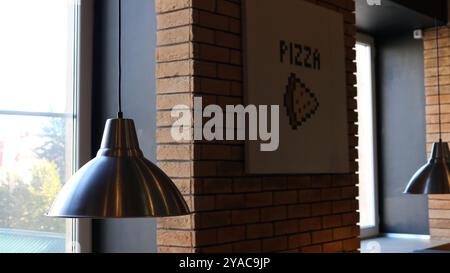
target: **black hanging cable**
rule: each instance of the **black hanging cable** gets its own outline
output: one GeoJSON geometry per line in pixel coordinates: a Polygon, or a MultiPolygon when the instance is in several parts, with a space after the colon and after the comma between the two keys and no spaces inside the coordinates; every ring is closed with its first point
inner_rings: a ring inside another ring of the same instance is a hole
{"type": "Polygon", "coordinates": [[[118,37],[119,41],[118,48],[118,96],[118,118],[122,118],[123,117],[122,108],[122,94],[121,90],[122,86],[122,59],[122,32],[122,14],[121,7],[122,9],[121,0],[118,0],[119,5],[118,9],[119,15],[118,21],[119,29],[118,37]]]}
{"type": "Polygon", "coordinates": [[[437,67],[437,81],[438,101],[438,108],[439,128],[439,142],[442,142],[442,135],[441,116],[441,108],[440,89],[440,59],[439,61],[440,57],[439,49],[440,51],[439,44],[439,28],[437,19],[435,19],[436,37],[436,47],[437,67]]]}

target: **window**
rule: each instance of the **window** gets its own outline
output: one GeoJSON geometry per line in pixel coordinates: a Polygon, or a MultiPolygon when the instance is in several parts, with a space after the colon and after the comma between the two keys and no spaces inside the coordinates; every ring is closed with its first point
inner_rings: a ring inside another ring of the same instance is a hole
{"type": "Polygon", "coordinates": [[[79,151],[79,121],[77,113],[79,101],[79,31],[79,3],[73,0],[0,0],[0,170],[0,252],[66,252],[67,242],[71,243],[76,233],[77,221],[51,218],[45,216],[56,194],[78,165],[79,151]]]}
{"type": "Polygon", "coordinates": [[[378,221],[377,187],[376,162],[376,147],[375,112],[374,77],[374,51],[373,40],[369,37],[362,35],[358,35],[356,47],[357,81],[358,125],[358,131],[359,143],[358,147],[359,179],[359,198],[360,216],[361,236],[364,237],[376,236],[379,232],[378,221]]]}

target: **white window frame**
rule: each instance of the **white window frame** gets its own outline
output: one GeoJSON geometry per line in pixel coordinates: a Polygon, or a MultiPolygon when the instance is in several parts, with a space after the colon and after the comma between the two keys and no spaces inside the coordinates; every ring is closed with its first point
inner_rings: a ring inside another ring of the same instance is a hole
{"type": "MultiPolygon", "coordinates": [[[[74,168],[78,169],[91,159],[91,135],[92,101],[91,97],[92,93],[92,83],[93,33],[94,1],[90,0],[73,0],[76,6],[75,17],[76,37],[75,41],[76,47],[75,54],[76,62],[74,86],[76,93],[76,99],[75,106],[77,117],[75,127],[76,155],[74,168]]],[[[92,252],[92,224],[90,219],[73,219],[67,220],[66,239],[66,252],[71,253],[88,253],[92,252]]]]}
{"type": "Polygon", "coordinates": [[[376,115],[376,86],[375,82],[376,78],[375,71],[375,65],[376,53],[374,39],[367,35],[360,33],[356,33],[356,39],[357,43],[358,43],[370,46],[371,50],[371,54],[372,88],[372,106],[373,112],[372,116],[373,132],[373,147],[374,151],[373,155],[374,173],[374,201],[375,225],[370,227],[360,228],[360,236],[362,239],[366,238],[375,237],[380,234],[380,230],[379,226],[380,222],[379,211],[379,202],[378,181],[377,146],[377,130],[376,126],[377,122],[376,115]]]}

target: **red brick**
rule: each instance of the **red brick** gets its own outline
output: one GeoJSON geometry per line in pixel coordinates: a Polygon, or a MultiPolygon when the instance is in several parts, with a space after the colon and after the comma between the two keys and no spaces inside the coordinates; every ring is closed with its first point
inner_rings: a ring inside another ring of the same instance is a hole
{"type": "Polygon", "coordinates": [[[298,193],[298,201],[301,203],[308,203],[321,201],[321,190],[299,190],[298,193]]]}
{"type": "Polygon", "coordinates": [[[208,194],[230,193],[232,192],[232,184],[231,179],[219,179],[221,178],[212,179],[204,178],[200,183],[200,181],[195,184],[201,184],[201,188],[199,192],[201,193],[208,194]]]}
{"type": "Polygon", "coordinates": [[[283,250],[287,248],[287,237],[274,237],[276,238],[272,238],[264,239],[262,242],[262,248],[263,252],[274,252],[283,250]]]}
{"type": "MultiPolygon", "coordinates": [[[[187,76],[192,74],[192,68],[193,62],[188,60],[183,60],[185,61],[178,61],[163,63],[158,63],[157,66],[156,75],[158,78],[171,77],[187,76]]],[[[178,89],[171,86],[170,88],[164,87],[167,89],[171,89],[173,90],[178,89]]],[[[164,83],[162,81],[158,81],[158,84],[164,83]]],[[[163,90],[157,90],[161,93],[165,93],[161,91],[163,90]]],[[[186,90],[190,92],[190,89],[186,90]]],[[[161,86],[158,87],[161,88],[161,86]]]]}
{"type": "Polygon", "coordinates": [[[190,9],[184,9],[176,11],[162,14],[158,14],[157,17],[157,24],[158,30],[180,26],[188,25],[191,21],[192,14],[192,10],[190,9]]]}
{"type": "Polygon", "coordinates": [[[220,14],[226,15],[232,17],[239,18],[240,16],[240,6],[238,3],[234,3],[229,1],[223,0],[217,0],[217,12],[220,14]]]}
{"type": "Polygon", "coordinates": [[[232,224],[242,224],[255,223],[260,221],[259,210],[260,209],[247,209],[245,210],[233,210],[232,213],[232,224]]]}
{"type": "Polygon", "coordinates": [[[354,231],[356,231],[354,226],[351,226],[349,227],[335,228],[333,231],[333,236],[334,240],[336,240],[347,239],[359,235],[354,231]]]}
{"type": "Polygon", "coordinates": [[[213,196],[196,196],[193,201],[194,211],[197,212],[206,211],[210,211],[215,209],[215,197],[213,196]]]}
{"type": "Polygon", "coordinates": [[[262,184],[263,190],[282,190],[287,188],[287,181],[285,177],[263,177],[262,180],[262,184]]]}
{"type": "Polygon", "coordinates": [[[260,193],[252,193],[246,194],[246,201],[247,207],[251,208],[252,207],[261,207],[268,206],[272,205],[272,193],[270,192],[264,192],[260,193]]]}
{"type": "Polygon", "coordinates": [[[196,61],[193,63],[193,67],[194,75],[198,76],[215,77],[217,76],[217,65],[214,63],[207,62],[201,61],[196,61]]]}
{"type": "Polygon", "coordinates": [[[192,166],[191,162],[164,162],[160,161],[159,163],[158,161],[158,166],[168,175],[171,177],[176,178],[187,178],[191,176],[191,166],[192,166]]]}
{"type": "Polygon", "coordinates": [[[261,182],[259,178],[237,178],[233,179],[233,191],[236,193],[258,192],[261,190],[261,182]]]}
{"type": "Polygon", "coordinates": [[[199,213],[199,222],[196,226],[200,228],[217,227],[223,226],[232,224],[231,223],[231,212],[227,211],[219,211],[215,212],[205,212],[199,213]]]}
{"type": "Polygon", "coordinates": [[[216,1],[212,0],[191,0],[192,2],[192,7],[197,8],[195,9],[200,9],[210,11],[214,11],[216,7],[216,1]]]}
{"type": "Polygon", "coordinates": [[[241,21],[237,19],[233,18],[230,18],[229,21],[229,31],[235,33],[241,33],[241,21]]]}
{"type": "Polygon", "coordinates": [[[225,195],[217,195],[216,198],[216,209],[233,209],[244,208],[245,204],[245,200],[244,195],[232,194],[229,194],[225,195]]]}
{"type": "Polygon", "coordinates": [[[320,245],[313,245],[311,246],[303,247],[301,250],[302,253],[322,253],[322,246],[320,245]]]}
{"type": "Polygon", "coordinates": [[[314,217],[316,218],[312,218],[300,219],[299,224],[300,233],[301,232],[310,231],[314,230],[318,230],[322,228],[321,222],[321,218],[319,217],[314,217]]]}
{"type": "Polygon", "coordinates": [[[194,165],[193,163],[193,176],[196,177],[212,177],[217,175],[216,162],[212,161],[196,161],[194,165]]]}
{"type": "Polygon", "coordinates": [[[338,227],[342,225],[342,222],[341,215],[330,215],[328,216],[324,216],[322,219],[322,224],[323,228],[328,229],[326,228],[338,227]]]}
{"type": "Polygon", "coordinates": [[[331,214],[332,208],[331,204],[330,202],[326,202],[324,203],[316,203],[311,205],[312,215],[313,216],[320,216],[324,215],[331,214]]]}
{"type": "Polygon", "coordinates": [[[182,194],[192,194],[191,183],[190,179],[172,179],[172,180],[182,194]]]}
{"type": "Polygon", "coordinates": [[[273,230],[273,225],[270,223],[265,223],[261,224],[255,224],[247,225],[247,233],[246,237],[249,239],[255,239],[260,238],[269,237],[273,236],[274,231],[273,230]]]}
{"type": "Polygon", "coordinates": [[[261,208],[261,221],[265,222],[269,221],[282,220],[286,219],[287,215],[287,207],[285,206],[279,206],[275,207],[261,208]]]}
{"type": "Polygon", "coordinates": [[[225,244],[223,245],[219,245],[207,247],[203,247],[198,249],[198,252],[201,253],[231,253],[232,251],[233,245],[231,244],[225,244]]]}
{"type": "Polygon", "coordinates": [[[326,188],[331,186],[332,177],[329,175],[317,175],[311,177],[311,186],[314,188],[326,188]]]}
{"type": "MultiPolygon", "coordinates": [[[[242,63],[242,56],[240,51],[236,50],[231,50],[230,53],[230,63],[236,65],[241,65],[242,63]]],[[[233,94],[235,94],[234,92],[233,94]]]]}
{"type": "Polygon", "coordinates": [[[194,12],[194,19],[196,23],[202,26],[205,26],[209,28],[226,31],[229,30],[229,22],[230,18],[229,17],[205,11],[199,11],[201,10],[194,12]]]}
{"type": "Polygon", "coordinates": [[[320,231],[316,231],[312,232],[312,243],[319,243],[328,242],[333,240],[333,231],[331,230],[322,230],[320,231]]]}
{"type": "Polygon", "coordinates": [[[350,186],[352,187],[348,187],[342,188],[342,198],[355,198],[359,195],[359,191],[358,187],[354,186],[350,186]]]}
{"type": "Polygon", "coordinates": [[[324,201],[340,200],[342,195],[341,193],[341,189],[339,188],[332,188],[328,189],[322,189],[321,194],[321,199],[324,201]]]}
{"type": "Polygon", "coordinates": [[[228,33],[226,32],[216,31],[215,36],[216,40],[216,44],[222,46],[231,48],[236,49],[240,49],[241,47],[241,40],[239,35],[228,33]]]}
{"type": "Polygon", "coordinates": [[[209,229],[207,230],[199,230],[194,233],[194,239],[195,245],[196,247],[215,244],[217,243],[217,230],[213,229],[209,229]]]}
{"type": "Polygon", "coordinates": [[[289,189],[301,189],[310,188],[311,186],[311,177],[309,176],[292,176],[287,178],[287,184],[289,189]]]}
{"type": "Polygon", "coordinates": [[[167,12],[181,9],[189,7],[190,5],[191,0],[156,0],[155,5],[155,9],[157,13],[167,12]]]}
{"type": "Polygon", "coordinates": [[[356,225],[359,221],[359,213],[357,212],[352,212],[348,213],[342,214],[342,224],[345,225],[356,225]]]}
{"type": "Polygon", "coordinates": [[[213,44],[215,40],[215,32],[212,30],[205,28],[197,26],[193,26],[192,29],[192,39],[197,43],[208,43],[213,44]]]}
{"type": "Polygon", "coordinates": [[[200,90],[195,90],[203,93],[219,95],[228,95],[230,92],[231,87],[231,83],[228,81],[216,79],[202,78],[201,81],[200,90]]]}
{"type": "Polygon", "coordinates": [[[330,242],[332,243],[327,243],[323,244],[323,252],[326,253],[333,253],[342,252],[343,250],[343,243],[341,242],[330,242]]]}
{"type": "Polygon", "coordinates": [[[355,211],[358,209],[358,205],[357,200],[343,200],[341,201],[334,201],[332,205],[333,209],[333,213],[341,213],[346,212],[355,211]]]}
{"type": "Polygon", "coordinates": [[[290,236],[289,235],[288,242],[288,246],[290,249],[295,248],[297,248],[311,244],[311,234],[309,233],[302,233],[290,236]]]}
{"type": "Polygon", "coordinates": [[[200,45],[200,55],[199,57],[204,60],[222,62],[228,62],[230,57],[230,50],[226,48],[218,47],[210,45],[208,45],[202,44],[204,45],[200,45]]]}
{"type": "Polygon", "coordinates": [[[219,78],[230,80],[241,81],[242,79],[242,71],[241,67],[235,66],[233,65],[219,64],[218,69],[218,74],[219,78]]]}
{"type": "Polygon", "coordinates": [[[158,246],[158,253],[173,253],[177,254],[184,253],[193,253],[194,249],[189,247],[180,247],[162,246],[158,246]]]}
{"type": "Polygon", "coordinates": [[[161,30],[157,32],[157,45],[159,46],[176,44],[188,42],[191,40],[192,35],[192,31],[190,26],[181,26],[183,27],[179,27],[165,30],[161,30]]]}
{"type": "Polygon", "coordinates": [[[158,229],[159,228],[166,228],[171,229],[169,228],[176,229],[189,229],[193,228],[193,219],[192,215],[186,215],[188,216],[169,217],[159,218],[157,222],[158,229]]]}
{"type": "Polygon", "coordinates": [[[352,238],[354,239],[344,240],[343,243],[343,250],[348,252],[349,251],[357,251],[360,247],[360,239],[358,238],[352,238]]]}
{"type": "Polygon", "coordinates": [[[297,205],[292,205],[288,206],[288,217],[291,218],[299,218],[310,217],[311,215],[311,205],[309,204],[301,204],[297,205]]]}
{"type": "Polygon", "coordinates": [[[289,191],[283,191],[277,192],[279,191],[274,192],[274,203],[275,205],[288,204],[293,204],[297,202],[297,192],[296,190],[293,190],[289,191]]]}
{"type": "Polygon", "coordinates": [[[222,228],[217,231],[217,237],[218,243],[223,243],[227,242],[240,241],[244,239],[245,239],[245,227],[243,226],[233,226],[235,227],[230,227],[222,228]]]}
{"type": "Polygon", "coordinates": [[[285,220],[287,221],[283,221],[275,222],[275,235],[279,235],[292,234],[297,233],[299,230],[299,224],[298,220],[285,220]]]}
{"type": "Polygon", "coordinates": [[[333,186],[338,187],[345,186],[349,186],[356,185],[358,180],[358,179],[357,175],[334,175],[333,178],[332,182],[333,186]]]}
{"type": "Polygon", "coordinates": [[[221,161],[216,163],[217,169],[217,174],[218,176],[227,177],[235,177],[242,176],[244,172],[243,166],[241,162],[225,161],[221,161]]]}
{"type": "Polygon", "coordinates": [[[236,253],[260,253],[262,250],[261,245],[261,241],[259,240],[254,240],[250,241],[244,241],[233,244],[233,251],[236,253]]]}
{"type": "Polygon", "coordinates": [[[183,246],[188,247],[192,246],[192,234],[194,234],[190,231],[186,231],[164,230],[158,230],[157,235],[158,240],[158,244],[162,245],[175,246],[183,246]]]}
{"type": "Polygon", "coordinates": [[[188,42],[183,44],[172,45],[170,46],[158,47],[156,51],[156,58],[157,62],[165,62],[190,59],[189,58],[193,56],[193,49],[188,42]]]}

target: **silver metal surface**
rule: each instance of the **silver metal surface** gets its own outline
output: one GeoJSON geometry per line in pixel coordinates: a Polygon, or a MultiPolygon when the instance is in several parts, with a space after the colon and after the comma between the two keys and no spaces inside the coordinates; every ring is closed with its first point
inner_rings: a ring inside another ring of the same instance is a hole
{"type": "Polygon", "coordinates": [[[189,210],[181,194],[169,177],[160,169],[144,157],[138,143],[134,122],[130,119],[109,119],[106,123],[101,146],[96,157],[83,166],[64,186],[55,200],[47,216],[73,218],[127,218],[175,216],[189,214],[189,210]]]}
{"type": "Polygon", "coordinates": [[[429,161],[414,174],[404,192],[408,194],[450,194],[450,154],[448,144],[441,141],[433,144],[432,150],[429,161]]]}

